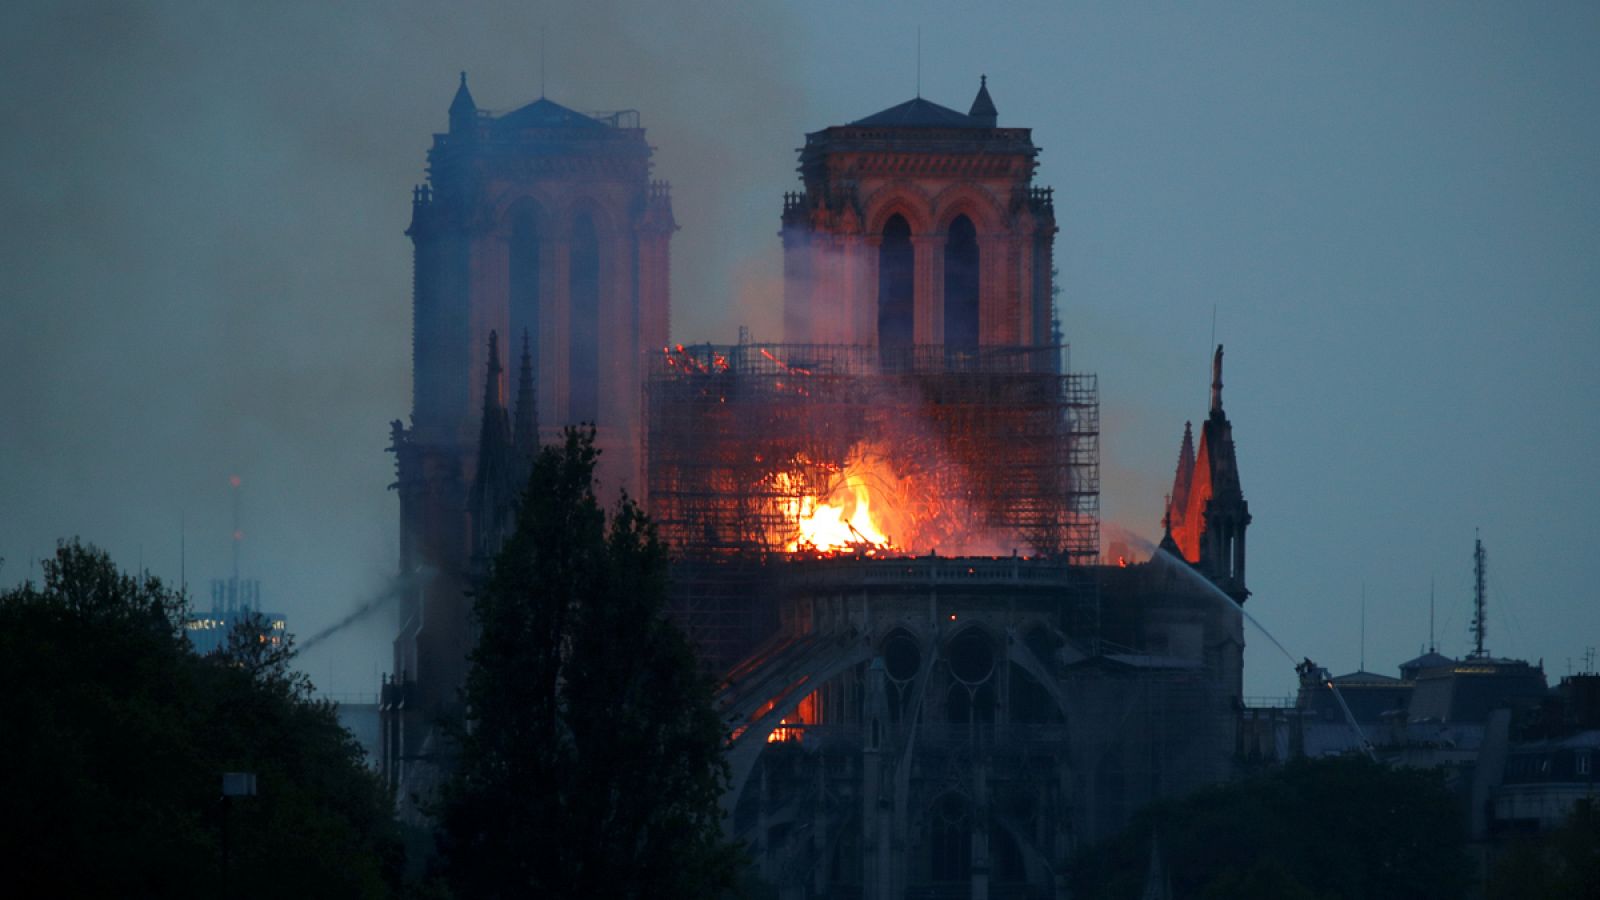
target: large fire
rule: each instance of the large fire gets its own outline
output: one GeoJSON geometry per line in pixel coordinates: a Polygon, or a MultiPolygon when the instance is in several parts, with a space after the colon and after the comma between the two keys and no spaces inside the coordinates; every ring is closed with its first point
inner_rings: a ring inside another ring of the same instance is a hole
{"type": "Polygon", "coordinates": [[[850,550],[863,550],[869,553],[896,549],[893,539],[884,533],[873,519],[870,487],[866,473],[847,469],[832,491],[821,497],[807,496],[794,496],[783,501],[784,512],[794,524],[796,534],[785,546],[786,553],[802,551],[828,553],[850,550]]]}
{"type": "Polygon", "coordinates": [[[1008,552],[975,523],[974,511],[931,473],[913,465],[896,466],[885,448],[869,441],[854,446],[842,464],[821,464],[802,456],[795,460],[795,472],[780,472],[771,476],[782,521],[782,533],[776,536],[785,552],[828,555],[850,553],[867,556],[917,555],[938,551],[955,554],[998,555],[1008,552]]]}

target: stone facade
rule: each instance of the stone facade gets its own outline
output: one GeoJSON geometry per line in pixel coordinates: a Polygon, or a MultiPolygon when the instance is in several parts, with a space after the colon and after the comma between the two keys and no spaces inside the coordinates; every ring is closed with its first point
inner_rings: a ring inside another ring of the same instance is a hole
{"type": "Polygon", "coordinates": [[[1050,190],[1032,185],[1037,153],[1028,128],[1000,128],[985,85],[967,115],[918,98],[858,121],[808,134],[800,158],[803,189],[786,196],[783,214],[785,342],[792,344],[852,344],[891,349],[913,345],[941,345],[957,349],[997,345],[1041,346],[1052,343],[1052,243],[1056,228],[1050,190]]]}
{"type": "Polygon", "coordinates": [[[602,454],[599,476],[604,491],[642,493],[641,389],[645,353],[665,346],[670,325],[669,244],[675,226],[668,187],[650,179],[651,151],[635,111],[584,115],[545,98],[500,116],[478,109],[463,76],[449,111],[449,131],[435,135],[428,156],[428,183],[414,189],[409,236],[413,243],[413,408],[409,426],[396,420],[391,429],[401,507],[401,569],[407,583],[384,730],[390,775],[398,785],[408,761],[422,754],[432,720],[454,702],[469,644],[467,578],[477,557],[507,525],[506,499],[516,497],[515,465],[498,465],[486,478],[479,461],[511,459],[573,424],[594,424],[602,454]],[[489,422],[509,404],[492,334],[505,336],[508,356],[521,350],[524,390],[518,401],[518,451],[488,445],[498,432],[489,422]]]}

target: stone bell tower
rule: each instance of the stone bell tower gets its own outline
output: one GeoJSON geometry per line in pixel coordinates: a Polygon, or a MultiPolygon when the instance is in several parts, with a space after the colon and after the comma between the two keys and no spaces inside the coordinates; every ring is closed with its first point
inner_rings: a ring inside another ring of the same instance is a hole
{"type": "Polygon", "coordinates": [[[414,189],[409,235],[413,244],[413,405],[409,427],[398,421],[392,427],[401,507],[401,573],[406,582],[391,694],[408,713],[385,720],[386,759],[417,755],[420,725],[452,701],[463,676],[469,641],[466,579],[474,551],[485,552],[474,531],[484,518],[478,481],[485,418],[502,403],[496,334],[523,375],[517,400],[519,420],[539,423],[536,440],[520,434],[519,445],[552,441],[566,425],[593,424],[598,435],[600,490],[610,498],[621,488],[642,496],[642,384],[646,352],[659,352],[667,344],[670,318],[669,245],[675,226],[667,184],[650,180],[652,151],[635,111],[583,114],[544,98],[498,116],[477,107],[463,75],[448,112],[448,131],[435,135],[427,157],[427,182],[414,189]]]}
{"type": "Polygon", "coordinates": [[[783,217],[785,342],[875,346],[886,362],[916,346],[938,345],[957,353],[995,346],[1038,346],[1053,343],[1051,255],[1056,227],[1050,190],[1032,185],[1037,153],[1030,129],[1001,127],[985,79],[966,114],[918,97],[854,122],[808,134],[799,158],[803,190],[786,195],[783,217]]]}

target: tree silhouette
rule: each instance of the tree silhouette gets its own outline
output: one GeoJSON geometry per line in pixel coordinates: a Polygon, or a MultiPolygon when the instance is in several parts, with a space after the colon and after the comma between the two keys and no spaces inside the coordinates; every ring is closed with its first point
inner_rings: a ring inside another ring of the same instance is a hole
{"type": "Polygon", "coordinates": [[[0,716],[7,737],[0,744],[0,857],[9,896],[217,896],[222,890],[220,780],[224,771],[255,772],[259,794],[231,805],[227,894],[239,897],[319,896],[384,897],[398,888],[401,851],[387,796],[330,703],[313,700],[309,680],[289,669],[290,647],[261,644],[259,624],[236,631],[227,649],[201,658],[180,631],[185,600],[156,579],[120,573],[105,552],[66,541],[44,565],[44,580],[0,593],[0,716]]]}
{"type": "Polygon", "coordinates": [[[623,498],[608,522],[594,495],[594,431],[568,429],[563,446],[546,447],[534,461],[515,530],[473,603],[480,633],[466,684],[467,725],[460,737],[460,764],[440,795],[440,847],[449,881],[462,897],[661,898],[714,896],[732,884],[741,856],[721,838],[719,799],[729,776],[721,752],[726,729],[712,707],[710,686],[685,635],[665,617],[666,555],[649,522],[630,499],[623,498]]]}

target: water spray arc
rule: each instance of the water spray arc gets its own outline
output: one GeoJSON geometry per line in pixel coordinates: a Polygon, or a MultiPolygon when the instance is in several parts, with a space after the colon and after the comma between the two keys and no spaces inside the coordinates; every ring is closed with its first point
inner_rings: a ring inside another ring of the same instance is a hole
{"type": "Polygon", "coordinates": [[[1220,598],[1239,612],[1241,616],[1272,643],[1295,667],[1297,675],[1314,677],[1328,687],[1337,701],[1347,723],[1355,733],[1364,754],[1370,759],[1376,760],[1374,748],[1357,721],[1328,670],[1306,657],[1299,660],[1235,599],[1190,566],[1188,562],[1162,548],[1135,536],[1136,541],[1149,551],[1152,563],[1159,560],[1170,568],[1182,573],[1209,594],[1220,598]]]}
{"type": "Polygon", "coordinates": [[[297,652],[303,653],[377,611],[388,606],[392,601],[401,596],[405,588],[404,579],[393,579],[392,581],[376,595],[366,601],[335,623],[325,628],[298,644],[296,648],[297,652]]]}

